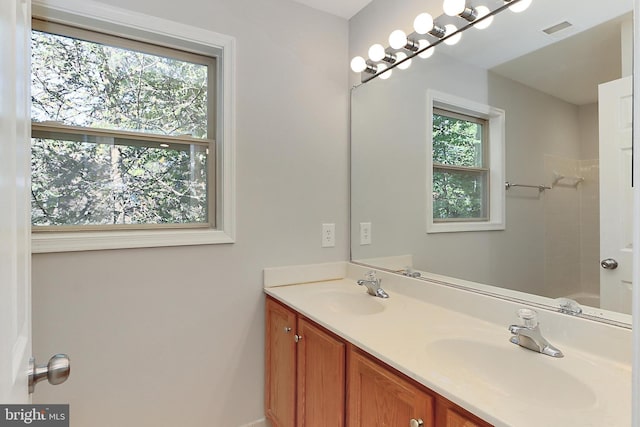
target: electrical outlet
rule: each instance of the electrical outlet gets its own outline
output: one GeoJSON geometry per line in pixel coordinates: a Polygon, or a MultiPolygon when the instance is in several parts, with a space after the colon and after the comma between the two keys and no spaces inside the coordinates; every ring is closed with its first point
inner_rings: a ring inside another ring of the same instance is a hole
{"type": "Polygon", "coordinates": [[[370,245],[372,242],[372,224],[369,222],[362,222],[364,223],[360,223],[360,245],[370,245]]]}
{"type": "Polygon", "coordinates": [[[335,223],[322,223],[322,247],[335,247],[335,223]]]}

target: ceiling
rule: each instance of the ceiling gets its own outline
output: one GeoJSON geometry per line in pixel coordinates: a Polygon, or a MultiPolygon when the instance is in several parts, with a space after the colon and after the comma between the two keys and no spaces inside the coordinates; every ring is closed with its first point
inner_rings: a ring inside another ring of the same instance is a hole
{"type": "Polygon", "coordinates": [[[298,3],[306,5],[312,8],[326,12],[348,20],[373,0],[292,0],[298,3]]]}
{"type": "Polygon", "coordinates": [[[492,68],[492,71],[545,93],[551,94],[575,105],[583,105],[597,102],[599,84],[617,79],[622,76],[621,31],[622,18],[617,18],[525,55],[492,68]]]}

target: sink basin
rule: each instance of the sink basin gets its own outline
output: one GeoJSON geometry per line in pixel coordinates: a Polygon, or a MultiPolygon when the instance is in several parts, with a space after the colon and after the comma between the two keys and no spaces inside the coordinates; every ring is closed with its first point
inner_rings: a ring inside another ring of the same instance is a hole
{"type": "Polygon", "coordinates": [[[564,369],[574,363],[566,357],[562,359],[553,359],[548,356],[526,350],[508,343],[500,346],[480,341],[453,338],[439,340],[427,345],[428,360],[448,377],[464,382],[479,382],[488,389],[505,397],[515,397],[525,400],[531,404],[554,410],[578,410],[593,407],[597,402],[596,395],[588,385],[564,369]]]}
{"type": "Polygon", "coordinates": [[[382,300],[379,298],[368,295],[366,292],[356,293],[352,293],[332,290],[320,293],[315,298],[318,304],[323,304],[330,310],[336,313],[344,314],[365,315],[370,315],[382,312],[386,307],[382,300]]]}

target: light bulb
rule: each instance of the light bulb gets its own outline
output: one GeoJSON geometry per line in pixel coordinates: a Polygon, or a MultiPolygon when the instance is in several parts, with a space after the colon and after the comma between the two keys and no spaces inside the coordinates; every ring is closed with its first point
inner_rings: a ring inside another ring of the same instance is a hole
{"type": "Polygon", "coordinates": [[[443,9],[446,15],[455,16],[459,15],[464,12],[466,4],[465,0],[444,0],[443,5],[443,9]]]}
{"type": "MultiPolygon", "coordinates": [[[[412,61],[413,60],[409,59],[407,61],[403,62],[397,66],[399,69],[404,70],[410,67],[412,61]]],[[[407,58],[407,54],[403,52],[397,52],[396,55],[396,61],[399,62],[407,58]]]]}
{"type": "MultiPolygon", "coordinates": [[[[417,55],[421,58],[426,59],[432,56],[434,52],[435,47],[431,47],[419,54],[417,55]]],[[[422,39],[420,40],[419,41],[419,50],[421,50],[426,48],[431,44],[426,40],[422,39]]]]}
{"type": "Polygon", "coordinates": [[[370,47],[368,51],[368,55],[371,60],[375,62],[381,61],[386,55],[385,48],[380,44],[375,44],[370,47]]]}
{"type": "Polygon", "coordinates": [[[525,11],[531,4],[532,0],[520,0],[520,1],[513,5],[509,6],[509,9],[514,12],[519,13],[525,11]]]}
{"type": "Polygon", "coordinates": [[[377,74],[379,74],[379,77],[380,79],[384,80],[388,79],[391,75],[392,74],[392,70],[390,70],[384,73],[385,74],[380,74],[381,73],[388,68],[386,64],[378,64],[377,67],[377,74]]]}
{"type": "Polygon", "coordinates": [[[367,67],[366,61],[363,57],[359,56],[355,56],[351,61],[351,67],[352,71],[358,73],[364,71],[367,67]]]}
{"type": "Polygon", "coordinates": [[[405,33],[401,30],[395,30],[390,34],[389,39],[389,45],[394,49],[400,49],[406,46],[407,42],[407,37],[405,33]]]}
{"type": "MultiPolygon", "coordinates": [[[[463,34],[459,33],[456,35],[445,40],[444,43],[448,45],[453,45],[457,44],[460,40],[463,34]]],[[[457,31],[457,27],[451,24],[447,24],[449,25],[445,25],[445,37],[450,35],[457,31]]]]}
{"type": "MultiPolygon", "coordinates": [[[[474,27],[481,30],[487,28],[492,24],[494,17],[495,16],[491,16],[482,21],[475,24],[474,23],[474,27]]],[[[479,6],[474,9],[477,13],[477,19],[478,19],[482,18],[490,13],[490,11],[488,7],[484,6],[479,6]]]]}
{"type": "Polygon", "coordinates": [[[432,30],[434,25],[433,17],[427,13],[421,13],[415,18],[414,23],[414,29],[416,33],[421,34],[425,34],[432,30]]]}

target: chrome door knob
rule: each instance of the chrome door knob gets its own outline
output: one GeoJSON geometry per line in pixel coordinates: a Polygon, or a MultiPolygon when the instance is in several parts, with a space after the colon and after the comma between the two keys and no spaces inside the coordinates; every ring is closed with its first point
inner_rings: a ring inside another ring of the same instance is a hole
{"type": "Polygon", "coordinates": [[[424,425],[424,423],[422,419],[411,419],[410,422],[410,427],[423,427],[424,425]]]}
{"type": "Polygon", "coordinates": [[[614,270],[618,267],[618,263],[615,259],[609,258],[602,260],[600,264],[602,268],[610,270],[614,270]]]}
{"type": "Polygon", "coordinates": [[[55,385],[61,384],[68,379],[70,372],[70,358],[65,354],[55,354],[49,361],[47,365],[36,366],[34,357],[30,359],[28,376],[29,380],[29,393],[33,393],[36,384],[46,378],[50,384],[55,385]]]}

